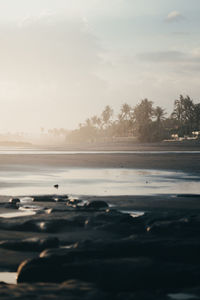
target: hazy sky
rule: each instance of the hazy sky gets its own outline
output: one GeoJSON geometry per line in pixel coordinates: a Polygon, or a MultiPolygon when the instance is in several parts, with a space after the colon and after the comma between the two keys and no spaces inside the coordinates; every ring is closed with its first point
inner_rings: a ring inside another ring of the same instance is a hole
{"type": "Polygon", "coordinates": [[[143,98],[146,97],[171,111],[174,100],[181,94],[188,94],[196,101],[200,101],[200,0],[72,0],[0,0],[0,131],[39,131],[40,127],[51,128],[58,127],[73,128],[90,116],[97,114],[108,104],[118,111],[122,103],[127,102],[134,106],[143,98]]]}

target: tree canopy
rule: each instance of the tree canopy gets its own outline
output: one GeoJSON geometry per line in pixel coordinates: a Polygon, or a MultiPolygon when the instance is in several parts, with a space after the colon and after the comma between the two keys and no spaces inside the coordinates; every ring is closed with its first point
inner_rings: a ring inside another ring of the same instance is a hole
{"type": "Polygon", "coordinates": [[[151,142],[162,141],[163,139],[170,138],[172,134],[181,136],[190,135],[195,131],[196,132],[200,131],[200,103],[195,104],[189,96],[180,95],[179,98],[174,101],[174,107],[172,112],[167,118],[166,115],[165,109],[159,106],[154,107],[154,103],[146,98],[141,100],[136,106],[132,106],[127,103],[122,104],[118,116],[114,119],[114,111],[108,104],[99,116],[95,115],[90,118],[86,119],[85,123],[79,125],[79,129],[73,131],[70,136],[71,140],[88,141],[94,141],[104,137],[126,137],[133,136],[137,137],[139,141],[146,142],[151,142]]]}

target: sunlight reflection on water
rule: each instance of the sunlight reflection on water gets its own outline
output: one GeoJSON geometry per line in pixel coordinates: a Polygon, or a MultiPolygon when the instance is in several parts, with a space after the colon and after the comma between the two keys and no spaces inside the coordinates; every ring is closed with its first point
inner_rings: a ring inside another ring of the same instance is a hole
{"type": "Polygon", "coordinates": [[[5,282],[8,284],[16,284],[17,273],[13,272],[0,272],[0,281],[5,282]]]}
{"type": "Polygon", "coordinates": [[[69,151],[63,150],[47,150],[43,149],[41,150],[29,148],[12,148],[0,147],[0,155],[7,155],[12,154],[19,155],[23,154],[24,155],[60,155],[64,154],[66,155],[87,154],[148,154],[146,155],[153,154],[181,154],[200,154],[200,151],[189,151],[185,150],[177,151],[171,150],[173,151],[164,151],[166,150],[156,151],[157,150],[149,151],[133,150],[119,151],[113,150],[115,151],[109,150],[111,151],[84,151],[86,150],[80,151],[73,151],[67,150],[69,151]]]}
{"type": "Polygon", "coordinates": [[[5,195],[19,195],[42,194],[48,194],[55,193],[65,194],[106,195],[141,195],[185,193],[199,193],[200,189],[200,178],[191,174],[180,172],[153,170],[121,169],[112,168],[108,169],[98,168],[51,168],[40,169],[39,168],[31,169],[21,167],[15,172],[10,171],[4,172],[0,171],[0,194],[5,195]],[[59,184],[59,189],[57,190],[52,186],[55,184],[59,184]]]}

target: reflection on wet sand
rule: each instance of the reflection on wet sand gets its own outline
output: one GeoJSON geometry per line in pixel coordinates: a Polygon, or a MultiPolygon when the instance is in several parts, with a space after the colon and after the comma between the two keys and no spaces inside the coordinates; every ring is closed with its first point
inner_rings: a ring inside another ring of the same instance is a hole
{"type": "Polygon", "coordinates": [[[19,195],[42,194],[53,194],[55,191],[54,185],[58,182],[59,186],[58,193],[62,194],[89,195],[143,195],[166,194],[199,193],[200,187],[199,177],[192,174],[181,172],[158,170],[150,170],[111,168],[107,169],[101,168],[39,168],[30,171],[22,166],[18,170],[14,171],[0,172],[0,193],[3,195],[19,195]]]}
{"type": "Polygon", "coordinates": [[[0,214],[0,218],[11,218],[22,217],[34,215],[36,213],[33,211],[29,210],[27,211],[19,211],[8,213],[6,213],[0,214]]]}
{"type": "Polygon", "coordinates": [[[4,282],[8,284],[16,284],[17,273],[15,272],[0,272],[0,282],[4,282]]]}

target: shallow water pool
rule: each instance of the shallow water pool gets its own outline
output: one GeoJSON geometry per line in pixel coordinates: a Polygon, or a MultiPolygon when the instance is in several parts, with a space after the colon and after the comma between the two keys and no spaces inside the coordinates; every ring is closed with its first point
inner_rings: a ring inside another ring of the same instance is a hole
{"type": "Polygon", "coordinates": [[[39,168],[40,167],[31,168],[21,166],[20,165],[16,171],[11,170],[6,172],[0,171],[0,195],[20,195],[43,194],[58,194],[85,195],[100,195],[104,196],[109,195],[142,195],[165,194],[185,194],[189,193],[196,194],[200,193],[200,177],[196,175],[180,172],[176,172],[157,170],[142,170],[136,169],[114,168],[105,169],[103,168],[45,168],[47,167],[39,168]],[[59,184],[58,190],[53,187],[55,184],[59,184]]]}
{"type": "Polygon", "coordinates": [[[0,281],[4,282],[8,284],[16,284],[17,273],[15,272],[0,272],[0,281]]]}

